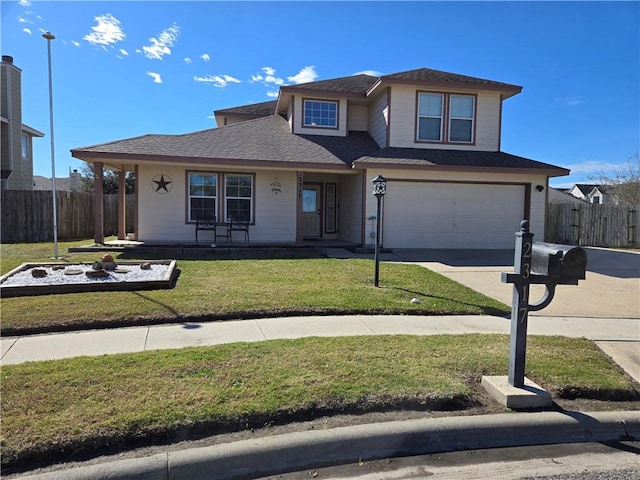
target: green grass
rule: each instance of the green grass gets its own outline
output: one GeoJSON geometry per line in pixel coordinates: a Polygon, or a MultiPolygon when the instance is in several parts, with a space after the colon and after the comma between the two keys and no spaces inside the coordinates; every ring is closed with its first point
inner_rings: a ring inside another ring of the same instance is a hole
{"type": "MultiPolygon", "coordinates": [[[[380,269],[380,289],[373,286],[374,263],[368,259],[343,260],[326,258],[229,260],[219,258],[215,259],[177,261],[181,274],[174,289],[133,292],[104,292],[8,298],[1,300],[2,316],[2,333],[6,335],[33,332],[167,322],[291,315],[334,314],[507,314],[510,310],[507,306],[420,266],[382,262],[380,269]],[[409,301],[416,296],[422,303],[414,304],[409,301]]],[[[3,245],[0,251],[3,273],[26,261],[47,261],[51,255],[51,244],[3,245]]],[[[73,262],[98,260],[102,253],[65,254],[65,260],[73,262]]],[[[65,243],[60,244],[60,252],[69,247],[83,242],[65,243]]]]}
{"type": "MultiPolygon", "coordinates": [[[[503,335],[445,335],[428,337],[406,336],[311,338],[250,343],[32,363],[2,367],[1,425],[2,461],[4,466],[15,466],[54,457],[59,461],[72,452],[85,453],[115,445],[149,444],[195,433],[229,431],[325,413],[356,412],[421,405],[425,408],[465,408],[475,404],[474,394],[482,375],[505,375],[508,367],[508,337],[503,335]]],[[[615,368],[593,343],[587,340],[556,337],[529,337],[527,376],[553,393],[569,391],[590,397],[602,391],[636,399],[638,394],[629,380],[615,368]]]]}

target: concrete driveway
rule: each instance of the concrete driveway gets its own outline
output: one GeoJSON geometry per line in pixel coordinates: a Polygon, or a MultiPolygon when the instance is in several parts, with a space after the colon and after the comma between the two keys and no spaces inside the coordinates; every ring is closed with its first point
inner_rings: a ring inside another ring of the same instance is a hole
{"type": "MultiPolygon", "coordinates": [[[[640,318],[640,252],[632,252],[586,247],[588,262],[586,280],[580,281],[579,286],[558,286],[553,302],[546,308],[538,312],[531,312],[529,315],[570,317],[621,318],[640,318]]],[[[513,285],[501,283],[501,272],[513,272],[513,251],[507,250],[421,250],[399,249],[392,252],[398,261],[417,263],[426,267],[488,296],[510,305],[512,301],[513,285]]],[[[535,285],[531,287],[530,304],[538,301],[544,293],[544,287],[535,285]]],[[[392,255],[387,255],[384,260],[392,261],[392,255]]]]}

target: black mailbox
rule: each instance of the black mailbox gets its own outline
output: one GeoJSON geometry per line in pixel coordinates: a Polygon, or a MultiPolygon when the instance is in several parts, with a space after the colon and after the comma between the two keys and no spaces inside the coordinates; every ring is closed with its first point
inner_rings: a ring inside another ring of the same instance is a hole
{"type": "Polygon", "coordinates": [[[533,242],[531,265],[531,274],[547,276],[562,281],[573,281],[582,280],[586,278],[587,255],[585,250],[580,247],[566,245],[537,242],[533,242]]]}

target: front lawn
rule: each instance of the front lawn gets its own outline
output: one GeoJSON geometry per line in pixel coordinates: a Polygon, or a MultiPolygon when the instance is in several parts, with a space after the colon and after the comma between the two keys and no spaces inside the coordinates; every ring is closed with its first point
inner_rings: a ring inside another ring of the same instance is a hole
{"type": "MultiPolygon", "coordinates": [[[[352,314],[418,314],[429,315],[452,314],[482,314],[505,315],[510,311],[507,306],[420,266],[382,262],[380,269],[380,289],[373,286],[374,264],[370,259],[354,259],[346,260],[325,258],[229,260],[224,255],[200,260],[178,260],[179,278],[174,289],[133,292],[104,292],[8,298],[1,300],[3,335],[48,331],[172,322],[293,315],[352,314]],[[421,303],[410,303],[413,298],[419,299],[421,303]]],[[[0,250],[3,274],[23,262],[51,261],[51,244],[3,245],[0,250]]],[[[93,261],[99,259],[102,253],[65,253],[65,260],[70,262],[93,261]]],[[[70,243],[62,242],[59,251],[66,252],[70,243]]]]}
{"type": "MultiPolygon", "coordinates": [[[[481,375],[507,375],[509,339],[506,335],[475,335],[350,337],[284,340],[81,358],[6,366],[2,368],[1,431],[2,467],[33,466],[69,459],[72,455],[96,454],[109,447],[121,449],[188,438],[340,413],[356,413],[404,408],[427,410],[464,409],[480,405],[477,396],[481,375]]],[[[529,337],[527,356],[527,376],[551,392],[557,398],[566,395],[590,398],[638,399],[634,385],[590,340],[556,337],[529,337]]]]}

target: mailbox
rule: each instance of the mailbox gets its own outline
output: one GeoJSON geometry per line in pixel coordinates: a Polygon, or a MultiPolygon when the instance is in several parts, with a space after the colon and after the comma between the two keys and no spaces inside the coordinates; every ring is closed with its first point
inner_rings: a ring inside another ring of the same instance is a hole
{"type": "Polygon", "coordinates": [[[551,278],[560,280],[560,283],[567,281],[573,283],[586,278],[587,255],[585,250],[580,247],[566,245],[537,242],[533,242],[531,264],[531,273],[537,275],[547,276],[551,278]]]}

